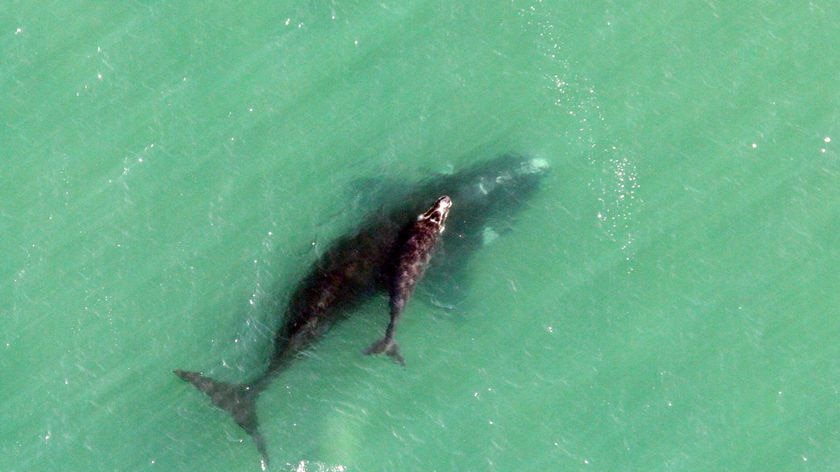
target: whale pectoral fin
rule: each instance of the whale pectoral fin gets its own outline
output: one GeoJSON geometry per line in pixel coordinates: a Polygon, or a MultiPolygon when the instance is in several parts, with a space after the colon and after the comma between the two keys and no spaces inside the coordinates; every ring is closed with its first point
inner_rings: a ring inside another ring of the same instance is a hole
{"type": "Polygon", "coordinates": [[[401,355],[399,345],[394,341],[387,338],[383,338],[370,346],[364,353],[370,355],[384,353],[390,357],[399,364],[404,367],[405,363],[404,359],[401,355]]]}

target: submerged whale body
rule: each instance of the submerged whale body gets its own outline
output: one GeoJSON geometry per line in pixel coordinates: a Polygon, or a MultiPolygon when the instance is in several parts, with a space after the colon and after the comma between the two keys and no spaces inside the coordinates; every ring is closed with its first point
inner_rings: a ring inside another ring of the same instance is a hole
{"type": "Polygon", "coordinates": [[[456,286],[463,267],[470,255],[484,244],[488,226],[507,224],[514,213],[536,189],[548,166],[544,160],[505,155],[449,175],[439,175],[417,185],[391,192],[390,201],[360,224],[354,232],[335,241],[314,264],[292,293],[281,324],[274,336],[274,348],[266,369],[247,382],[240,384],[221,382],[195,372],[176,369],[174,373],[206,394],[214,405],[229,412],[236,423],[252,437],[261,456],[261,466],[264,471],[268,464],[267,447],[260,432],[255,403],[259,395],[283,369],[337,321],[343,318],[356,306],[381,291],[390,292],[391,318],[385,337],[367,350],[370,354],[385,352],[402,364],[402,358],[393,339],[393,330],[407,300],[430,261],[432,250],[440,238],[445,254],[432,258],[426,278],[435,281],[430,284],[446,287],[456,286]],[[419,230],[416,223],[426,214],[437,215],[439,225],[419,230]],[[418,230],[431,237],[418,239],[418,230]],[[456,208],[446,219],[450,204],[456,208]]]}

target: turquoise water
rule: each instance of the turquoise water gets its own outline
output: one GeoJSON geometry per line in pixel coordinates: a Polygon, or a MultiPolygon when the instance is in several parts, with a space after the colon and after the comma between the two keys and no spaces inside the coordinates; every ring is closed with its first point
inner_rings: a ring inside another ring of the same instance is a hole
{"type": "Polygon", "coordinates": [[[230,4],[226,2],[35,3],[10,1],[0,5],[0,163],[0,399],[0,471],[258,470],[258,455],[249,439],[230,419],[171,373],[173,368],[199,369],[230,381],[244,380],[260,369],[287,295],[326,245],[351,229],[367,210],[361,197],[372,182],[414,183],[434,172],[447,172],[512,151],[547,159],[553,171],[509,228],[475,254],[465,272],[466,297],[454,312],[414,299],[399,330],[407,368],[360,354],[386,323],[383,298],[361,308],[277,380],[258,405],[275,470],[335,471],[438,470],[838,470],[840,466],[840,290],[836,273],[840,227],[840,116],[838,11],[832,2],[786,3],[491,2],[467,7],[444,2],[338,2],[230,4]]]}

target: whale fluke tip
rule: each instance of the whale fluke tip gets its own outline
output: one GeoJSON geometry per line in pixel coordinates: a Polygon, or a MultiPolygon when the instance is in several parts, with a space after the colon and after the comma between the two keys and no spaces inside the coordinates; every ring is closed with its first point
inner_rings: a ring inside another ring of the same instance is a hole
{"type": "Polygon", "coordinates": [[[395,341],[384,338],[371,345],[364,353],[370,355],[384,353],[390,357],[396,362],[405,368],[405,361],[402,355],[401,355],[399,346],[395,341]]]}
{"type": "Polygon", "coordinates": [[[259,389],[253,389],[247,384],[233,384],[214,380],[197,372],[176,369],[172,371],[182,379],[190,383],[199,390],[207,395],[214,405],[228,412],[236,423],[253,439],[261,456],[261,470],[267,470],[268,464],[268,457],[266,445],[263,437],[259,430],[256,408],[256,398],[259,393],[259,389]]]}

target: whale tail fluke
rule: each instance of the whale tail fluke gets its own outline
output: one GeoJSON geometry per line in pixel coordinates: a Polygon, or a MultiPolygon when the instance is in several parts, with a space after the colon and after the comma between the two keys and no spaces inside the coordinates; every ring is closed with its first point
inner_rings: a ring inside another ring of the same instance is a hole
{"type": "Polygon", "coordinates": [[[261,456],[261,470],[267,470],[268,464],[268,455],[264,439],[260,431],[256,411],[256,401],[259,391],[247,384],[234,384],[217,381],[203,375],[201,373],[177,369],[173,372],[183,380],[188,382],[207,395],[214,405],[228,412],[239,426],[252,437],[261,456]]]}
{"type": "Polygon", "coordinates": [[[393,339],[389,339],[386,337],[372,344],[364,353],[370,355],[384,353],[397,363],[404,367],[405,365],[405,361],[400,351],[399,345],[393,339]]]}

